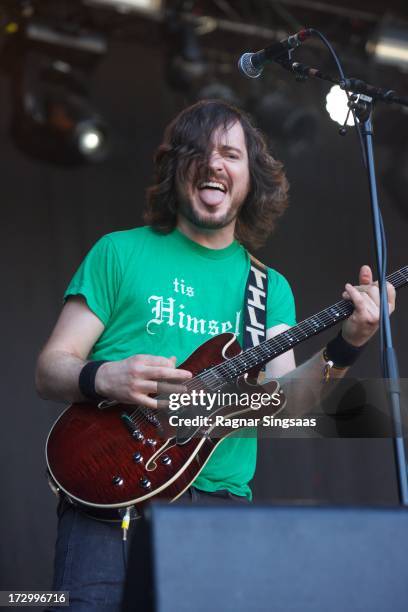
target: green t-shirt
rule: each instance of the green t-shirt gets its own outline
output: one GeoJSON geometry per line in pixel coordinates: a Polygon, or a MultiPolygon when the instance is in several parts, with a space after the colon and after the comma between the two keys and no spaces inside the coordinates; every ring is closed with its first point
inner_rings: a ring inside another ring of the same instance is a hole
{"type": "MultiPolygon", "coordinates": [[[[244,292],[249,269],[249,258],[246,250],[236,241],[226,248],[214,250],[199,245],[177,230],[165,235],[157,233],[147,226],[129,230],[116,232],[103,236],[93,247],[80,266],[69,285],[64,297],[81,294],[90,308],[106,326],[89,355],[90,359],[120,360],[136,354],[150,354],[168,357],[175,355],[179,365],[198,347],[213,336],[226,332],[237,333],[238,340],[242,340],[244,292]]],[[[256,464],[257,437],[242,437],[238,435],[229,436],[219,444],[193,485],[208,492],[226,488],[233,493],[251,498],[251,491],[247,483],[253,478],[256,464]]],[[[291,326],[295,324],[295,312],[292,292],[284,277],[272,269],[268,269],[267,328],[283,323],[291,326]]]]}

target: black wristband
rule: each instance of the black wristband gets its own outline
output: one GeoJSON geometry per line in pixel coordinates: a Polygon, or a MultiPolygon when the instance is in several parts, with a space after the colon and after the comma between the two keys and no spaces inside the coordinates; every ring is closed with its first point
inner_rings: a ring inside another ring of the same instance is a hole
{"type": "Polygon", "coordinates": [[[324,352],[325,359],[332,361],[335,367],[344,368],[351,366],[358,358],[365,345],[360,347],[356,347],[352,345],[343,338],[341,330],[338,335],[330,341],[328,343],[324,352]]]}
{"type": "Polygon", "coordinates": [[[98,394],[95,389],[95,380],[97,371],[101,365],[107,362],[107,360],[100,360],[98,361],[91,361],[86,364],[82,369],[80,373],[78,382],[79,388],[83,396],[91,400],[99,402],[106,399],[106,398],[98,394]]]}

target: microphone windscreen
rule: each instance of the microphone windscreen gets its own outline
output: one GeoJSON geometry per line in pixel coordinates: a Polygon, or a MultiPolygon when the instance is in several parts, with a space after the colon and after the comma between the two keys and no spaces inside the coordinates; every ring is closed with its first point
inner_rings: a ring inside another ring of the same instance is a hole
{"type": "Polygon", "coordinates": [[[238,62],[238,66],[240,71],[246,76],[250,78],[258,78],[261,74],[264,68],[255,68],[251,60],[253,53],[244,53],[240,58],[238,62]]]}

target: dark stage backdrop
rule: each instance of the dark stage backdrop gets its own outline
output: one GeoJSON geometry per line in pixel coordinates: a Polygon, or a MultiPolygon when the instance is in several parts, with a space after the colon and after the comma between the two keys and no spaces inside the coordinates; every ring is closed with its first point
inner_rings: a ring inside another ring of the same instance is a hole
{"type": "MultiPolygon", "coordinates": [[[[1,454],[1,562],[2,589],[46,589],[50,586],[55,528],[55,500],[45,478],[44,444],[48,430],[64,406],[40,400],[34,392],[33,375],[36,358],[58,315],[65,286],[88,249],[102,234],[140,224],[144,191],[152,176],[151,158],[166,123],[184,102],[165,87],[160,56],[151,60],[138,75],[131,68],[140,50],[135,46],[113,45],[109,57],[101,65],[94,81],[93,96],[114,127],[116,145],[111,158],[103,164],[66,170],[30,160],[17,151],[7,134],[11,110],[7,81],[0,80],[0,132],[1,220],[3,320],[2,349],[3,408],[1,454]]],[[[319,145],[296,157],[287,157],[287,167],[292,186],[290,210],[260,256],[290,279],[297,301],[298,320],[339,299],[345,280],[356,281],[360,263],[374,263],[366,182],[353,133],[342,139],[321,108],[322,138],[319,145]]],[[[281,439],[260,444],[259,463],[254,485],[256,501],[289,500],[299,502],[394,504],[398,502],[391,440],[383,439],[293,440],[281,439]]],[[[389,240],[389,269],[407,264],[407,223],[384,194],[383,209],[389,240]]],[[[394,339],[400,353],[401,375],[407,377],[408,363],[406,355],[408,290],[400,296],[399,312],[393,317],[394,339]]],[[[353,372],[358,376],[377,376],[380,370],[374,341],[353,372]]],[[[324,343],[322,336],[299,348],[297,359],[303,361],[324,343]]]]}

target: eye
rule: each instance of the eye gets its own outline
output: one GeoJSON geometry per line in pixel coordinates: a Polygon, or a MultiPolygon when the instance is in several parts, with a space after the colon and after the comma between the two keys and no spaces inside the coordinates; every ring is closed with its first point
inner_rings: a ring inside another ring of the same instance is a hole
{"type": "Polygon", "coordinates": [[[239,159],[239,158],[238,154],[230,152],[231,153],[227,153],[226,156],[230,159],[239,159]]]}

